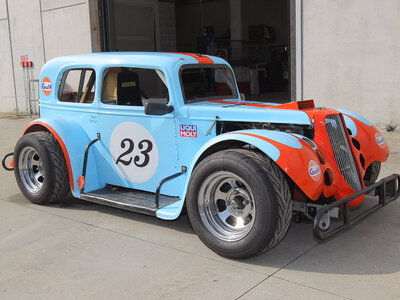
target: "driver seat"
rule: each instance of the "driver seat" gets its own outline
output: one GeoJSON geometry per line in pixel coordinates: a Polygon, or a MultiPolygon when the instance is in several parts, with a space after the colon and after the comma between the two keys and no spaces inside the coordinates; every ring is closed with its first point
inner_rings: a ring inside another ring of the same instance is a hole
{"type": "Polygon", "coordinates": [[[140,92],[139,79],[138,74],[135,72],[123,71],[118,73],[117,78],[117,105],[138,106],[143,106],[140,92]]]}

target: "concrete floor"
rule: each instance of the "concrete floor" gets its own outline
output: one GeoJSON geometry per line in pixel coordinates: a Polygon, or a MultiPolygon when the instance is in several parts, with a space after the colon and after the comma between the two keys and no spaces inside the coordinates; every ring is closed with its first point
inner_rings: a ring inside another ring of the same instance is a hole
{"type": "MultiPolygon", "coordinates": [[[[16,184],[13,173],[0,170],[0,299],[53,299],[66,298],[89,299],[289,299],[400,299],[400,201],[391,203],[349,231],[328,242],[320,244],[313,239],[311,225],[305,224],[292,224],[288,234],[280,245],[268,253],[251,259],[237,261],[221,258],[205,247],[192,231],[186,215],[172,222],[80,201],[48,206],[33,205],[22,196],[16,184]]],[[[23,119],[0,118],[0,156],[11,151],[29,120],[23,119]]],[[[381,176],[400,171],[400,133],[393,132],[384,134],[391,148],[391,156],[382,171],[381,176]]]]}

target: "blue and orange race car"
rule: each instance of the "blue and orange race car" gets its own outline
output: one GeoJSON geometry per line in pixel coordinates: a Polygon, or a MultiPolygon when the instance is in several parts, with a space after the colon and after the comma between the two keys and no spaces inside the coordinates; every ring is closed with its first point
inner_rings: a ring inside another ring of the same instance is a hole
{"type": "Polygon", "coordinates": [[[367,214],[399,196],[399,176],[394,174],[376,183],[381,163],[387,159],[389,151],[383,136],[369,121],[353,112],[315,107],[313,100],[280,104],[244,101],[239,93],[232,68],[220,57],[183,53],[131,53],[102,53],[55,58],[45,64],[40,74],[40,118],[30,123],[14,149],[12,167],[4,166],[14,170],[17,182],[23,194],[33,203],[44,204],[62,200],[72,195],[77,198],[172,220],[179,216],[185,206],[194,231],[207,246],[220,255],[231,258],[250,257],[271,249],[279,243],[288,230],[291,220],[313,220],[315,234],[320,239],[324,239],[348,227],[367,214]],[[366,195],[375,192],[379,199],[377,205],[353,219],[351,208],[362,204],[366,195]]]}

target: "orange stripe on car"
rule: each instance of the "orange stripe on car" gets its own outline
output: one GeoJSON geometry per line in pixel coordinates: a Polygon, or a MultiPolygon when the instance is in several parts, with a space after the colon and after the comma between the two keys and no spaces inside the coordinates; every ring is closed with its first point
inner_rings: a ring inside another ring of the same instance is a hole
{"type": "Polygon", "coordinates": [[[179,52],[175,54],[181,54],[190,56],[196,59],[197,60],[199,64],[212,64],[214,63],[212,59],[207,56],[203,55],[199,55],[191,53],[183,53],[179,52]]]}
{"type": "Polygon", "coordinates": [[[323,176],[316,181],[312,179],[308,172],[309,161],[313,160],[317,163],[321,170],[322,175],[324,170],[320,165],[317,157],[311,148],[305,146],[303,141],[299,141],[304,145],[301,151],[263,136],[249,133],[241,133],[239,132],[231,134],[240,134],[254,137],[265,141],[277,147],[280,151],[280,155],[276,162],[280,167],[299,187],[311,200],[317,200],[322,193],[323,181],[323,176]]]}

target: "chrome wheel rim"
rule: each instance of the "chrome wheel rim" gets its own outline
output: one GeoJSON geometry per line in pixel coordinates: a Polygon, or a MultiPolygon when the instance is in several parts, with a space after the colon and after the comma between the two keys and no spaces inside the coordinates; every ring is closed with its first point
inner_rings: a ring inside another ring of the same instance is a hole
{"type": "Polygon", "coordinates": [[[200,216],[203,223],[210,233],[221,240],[233,242],[244,238],[250,231],[254,225],[255,215],[255,206],[253,194],[247,183],[240,177],[228,171],[219,171],[207,177],[202,184],[199,191],[198,203],[200,216]]]}
{"type": "Polygon", "coordinates": [[[24,147],[20,153],[19,157],[18,168],[20,177],[22,182],[24,186],[30,193],[34,194],[38,193],[42,189],[44,180],[44,175],[42,163],[40,157],[35,149],[31,147],[24,147]]]}

